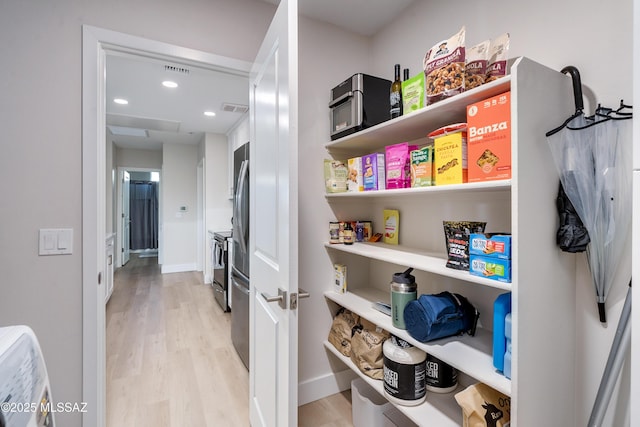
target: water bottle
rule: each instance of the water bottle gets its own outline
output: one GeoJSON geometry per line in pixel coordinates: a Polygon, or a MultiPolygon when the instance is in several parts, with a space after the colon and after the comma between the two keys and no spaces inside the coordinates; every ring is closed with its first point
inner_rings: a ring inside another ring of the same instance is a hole
{"type": "Polygon", "coordinates": [[[403,272],[394,274],[391,283],[391,296],[392,322],[393,326],[400,329],[406,329],[403,313],[406,306],[409,302],[417,298],[417,287],[414,276],[410,274],[413,269],[412,267],[403,272]]]}

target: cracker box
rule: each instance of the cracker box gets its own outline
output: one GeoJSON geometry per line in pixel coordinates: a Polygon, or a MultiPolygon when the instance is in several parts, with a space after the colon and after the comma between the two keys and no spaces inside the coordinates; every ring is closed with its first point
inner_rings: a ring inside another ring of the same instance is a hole
{"type": "Polygon", "coordinates": [[[379,190],[385,190],[385,156],[381,153],[373,153],[373,154],[362,156],[362,167],[364,191],[379,190]]]}
{"type": "Polygon", "coordinates": [[[347,167],[343,161],[324,159],[324,174],[326,190],[327,193],[347,192],[347,177],[348,171],[347,167]]]}
{"type": "Polygon", "coordinates": [[[398,245],[399,225],[399,210],[385,209],[383,212],[383,216],[384,230],[383,241],[384,243],[398,245]]]}
{"type": "Polygon", "coordinates": [[[334,291],[338,293],[347,293],[347,266],[342,264],[334,264],[334,291]]]}
{"type": "Polygon", "coordinates": [[[502,259],[476,255],[470,255],[470,272],[472,275],[479,276],[502,282],[511,283],[511,261],[502,259]]]}
{"type": "Polygon", "coordinates": [[[348,171],[348,175],[347,188],[349,192],[355,192],[364,191],[362,169],[362,157],[357,157],[348,159],[347,163],[348,171]]]}
{"type": "Polygon", "coordinates": [[[410,152],[418,148],[418,147],[405,142],[386,146],[385,149],[386,185],[386,189],[408,188],[411,187],[411,180],[410,171],[411,163],[410,152]]]}
{"type": "Polygon", "coordinates": [[[425,76],[424,72],[420,72],[419,74],[406,80],[401,83],[402,91],[403,111],[403,115],[405,115],[418,110],[425,106],[425,76]]]}
{"type": "Polygon", "coordinates": [[[461,184],[467,182],[467,131],[457,131],[457,132],[445,134],[434,139],[434,163],[435,161],[434,173],[435,185],[461,184]]]}
{"type": "Polygon", "coordinates": [[[510,109],[510,91],[468,106],[467,105],[468,145],[469,166],[468,171],[468,181],[472,182],[507,179],[511,179],[511,132],[510,109]]]}
{"type": "Polygon", "coordinates": [[[433,186],[433,167],[434,151],[433,146],[424,146],[426,147],[411,151],[411,187],[418,187],[433,186]]]}
{"type": "Polygon", "coordinates": [[[470,240],[469,253],[473,255],[477,255],[494,258],[507,259],[511,259],[511,236],[507,234],[487,233],[472,233],[470,236],[470,240]]]}

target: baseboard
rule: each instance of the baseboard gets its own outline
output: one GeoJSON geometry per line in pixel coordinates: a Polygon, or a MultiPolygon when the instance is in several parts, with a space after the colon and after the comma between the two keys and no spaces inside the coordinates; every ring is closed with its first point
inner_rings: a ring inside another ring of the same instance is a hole
{"type": "Polygon", "coordinates": [[[352,380],[358,377],[356,373],[350,369],[345,370],[334,374],[329,374],[324,376],[315,378],[298,384],[298,406],[318,400],[345,390],[350,389],[352,380]]]}
{"type": "Polygon", "coordinates": [[[204,277],[204,283],[207,284],[212,284],[212,276],[208,274],[205,274],[204,277]]]}
{"type": "Polygon", "coordinates": [[[197,269],[197,265],[196,263],[192,263],[190,264],[185,264],[167,265],[163,264],[161,268],[161,272],[162,274],[171,273],[183,272],[196,271],[197,269]]]}

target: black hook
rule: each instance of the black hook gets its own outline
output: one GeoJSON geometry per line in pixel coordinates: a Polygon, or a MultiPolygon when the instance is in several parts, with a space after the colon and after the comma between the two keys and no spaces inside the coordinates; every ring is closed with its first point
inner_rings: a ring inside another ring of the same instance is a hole
{"type": "Polygon", "coordinates": [[[574,96],[574,100],[576,111],[576,113],[582,113],[584,107],[583,102],[583,98],[581,80],[580,75],[578,69],[574,66],[569,65],[564,67],[561,71],[564,74],[568,74],[571,76],[572,80],[574,96]]]}

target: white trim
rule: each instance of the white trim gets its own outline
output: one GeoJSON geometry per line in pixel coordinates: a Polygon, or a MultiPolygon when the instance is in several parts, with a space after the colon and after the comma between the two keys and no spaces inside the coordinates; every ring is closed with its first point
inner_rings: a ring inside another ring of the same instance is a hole
{"type": "Polygon", "coordinates": [[[358,378],[358,374],[348,368],[346,370],[332,374],[329,374],[302,382],[298,384],[298,405],[303,405],[349,389],[353,379],[358,378]]]}
{"type": "Polygon", "coordinates": [[[161,273],[164,274],[172,273],[197,271],[197,263],[190,263],[186,264],[180,264],[166,265],[162,265],[161,269],[161,273]]]}
{"type": "Polygon", "coordinates": [[[83,332],[82,343],[82,400],[92,409],[82,414],[83,426],[104,427],[105,421],[106,390],[105,385],[105,315],[104,292],[98,282],[98,275],[104,275],[105,257],[106,174],[105,61],[106,53],[130,54],[170,58],[182,63],[189,63],[234,74],[248,76],[251,67],[251,63],[117,32],[83,24],[82,55],[82,269],[83,332]]]}

